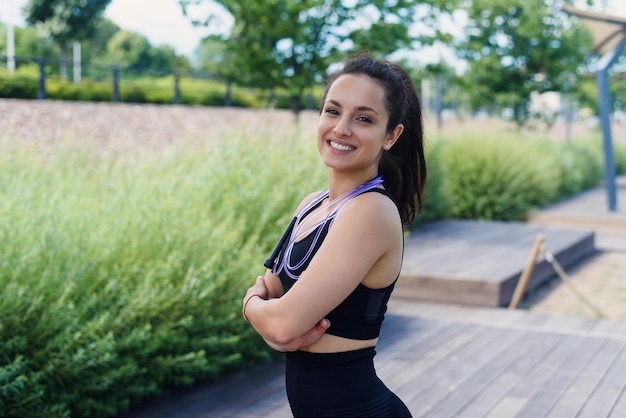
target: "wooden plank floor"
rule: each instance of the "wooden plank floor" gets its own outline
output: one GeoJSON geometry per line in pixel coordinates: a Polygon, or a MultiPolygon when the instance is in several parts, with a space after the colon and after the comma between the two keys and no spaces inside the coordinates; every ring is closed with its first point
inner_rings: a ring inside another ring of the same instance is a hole
{"type": "MultiPolygon", "coordinates": [[[[415,417],[492,417],[564,418],[575,417],[623,417],[626,410],[626,323],[575,317],[553,316],[525,311],[408,301],[392,298],[375,359],[378,373],[382,380],[404,400],[415,417]]],[[[124,418],[259,417],[291,417],[285,394],[283,364],[277,363],[258,367],[245,375],[226,379],[218,384],[199,386],[161,399],[125,415],[124,418]]]]}

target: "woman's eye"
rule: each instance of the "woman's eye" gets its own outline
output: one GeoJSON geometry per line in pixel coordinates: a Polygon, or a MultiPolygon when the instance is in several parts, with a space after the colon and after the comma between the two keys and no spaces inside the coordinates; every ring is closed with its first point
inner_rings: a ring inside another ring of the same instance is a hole
{"type": "Polygon", "coordinates": [[[339,112],[335,109],[331,108],[327,108],[325,111],[325,112],[330,114],[333,115],[337,115],[338,113],[339,112]]]}
{"type": "Polygon", "coordinates": [[[371,123],[372,121],[371,119],[365,116],[359,116],[357,119],[362,122],[371,123]]]}

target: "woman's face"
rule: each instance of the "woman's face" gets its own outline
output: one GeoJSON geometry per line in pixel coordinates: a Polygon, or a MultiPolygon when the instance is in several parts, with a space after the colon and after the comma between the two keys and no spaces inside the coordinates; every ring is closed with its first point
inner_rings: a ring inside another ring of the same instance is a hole
{"type": "Polygon", "coordinates": [[[365,175],[374,176],[378,174],[378,164],[383,151],[393,145],[402,130],[401,125],[389,134],[386,131],[389,116],[384,104],[385,96],[384,88],[380,84],[365,75],[345,74],[336,79],[329,89],[319,119],[317,144],[319,153],[327,166],[336,170],[350,172],[361,172],[365,175]]]}

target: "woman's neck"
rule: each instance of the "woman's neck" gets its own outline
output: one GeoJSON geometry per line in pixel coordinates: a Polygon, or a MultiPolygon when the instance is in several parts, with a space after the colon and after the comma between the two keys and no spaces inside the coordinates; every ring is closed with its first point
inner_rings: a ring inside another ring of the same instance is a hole
{"type": "Polygon", "coordinates": [[[329,183],[328,181],[329,196],[330,200],[336,198],[360,185],[365,183],[377,177],[379,173],[375,172],[368,172],[348,174],[336,173],[331,170],[329,173],[329,183]]]}

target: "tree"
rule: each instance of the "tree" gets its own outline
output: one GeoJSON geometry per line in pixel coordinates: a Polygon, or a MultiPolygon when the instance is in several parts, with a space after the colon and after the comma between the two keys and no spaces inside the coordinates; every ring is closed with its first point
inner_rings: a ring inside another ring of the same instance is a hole
{"type": "Polygon", "coordinates": [[[458,48],[460,55],[469,62],[468,78],[471,88],[474,107],[498,106],[502,108],[511,108],[516,122],[521,127],[529,117],[530,92],[562,91],[564,80],[563,73],[579,74],[590,46],[588,34],[560,10],[556,1],[549,0],[472,0],[464,3],[469,19],[466,39],[461,42],[458,48]]]}
{"type": "MultiPolygon", "coordinates": [[[[294,1],[272,0],[261,2],[254,0],[178,0],[187,15],[191,7],[203,3],[220,4],[234,19],[234,24],[229,35],[224,40],[227,47],[230,67],[229,80],[251,86],[269,88],[283,87],[288,90],[292,98],[292,108],[297,114],[301,97],[306,90],[322,82],[329,64],[339,59],[341,52],[365,49],[382,57],[410,44],[409,28],[415,15],[413,9],[418,2],[414,0],[381,1],[361,0],[348,1],[338,0],[306,0],[294,1]]],[[[206,19],[194,23],[211,25],[216,14],[210,14],[206,19]]]]}
{"type": "MultiPolygon", "coordinates": [[[[43,37],[35,30],[27,27],[25,28],[14,26],[15,38],[15,56],[20,57],[38,57],[51,58],[58,55],[58,48],[50,40],[43,37]]],[[[0,55],[6,55],[7,51],[6,39],[6,30],[4,25],[0,23],[0,55]]]]}
{"type": "Polygon", "coordinates": [[[136,68],[146,68],[150,66],[151,62],[151,44],[145,36],[132,31],[120,30],[111,38],[107,44],[107,51],[106,60],[110,63],[123,67],[136,68]]]}
{"type": "Polygon", "coordinates": [[[88,38],[93,34],[98,20],[102,18],[102,14],[111,0],[29,0],[23,9],[26,22],[30,25],[35,25],[42,28],[59,46],[61,53],[61,76],[67,79],[67,55],[70,42],[88,38]]]}
{"type": "Polygon", "coordinates": [[[178,57],[172,47],[168,45],[164,45],[157,47],[152,46],[149,41],[144,35],[131,31],[120,30],[113,35],[107,44],[106,50],[106,54],[102,59],[108,64],[114,64],[118,66],[133,69],[143,69],[152,68],[156,70],[186,70],[190,69],[190,65],[187,59],[183,57],[178,57]]]}
{"type": "Polygon", "coordinates": [[[121,30],[119,26],[112,21],[106,18],[104,18],[97,21],[94,26],[94,30],[91,36],[87,39],[81,41],[82,47],[81,46],[82,62],[90,62],[101,61],[101,59],[106,53],[108,43],[117,32],[121,30]]]}

